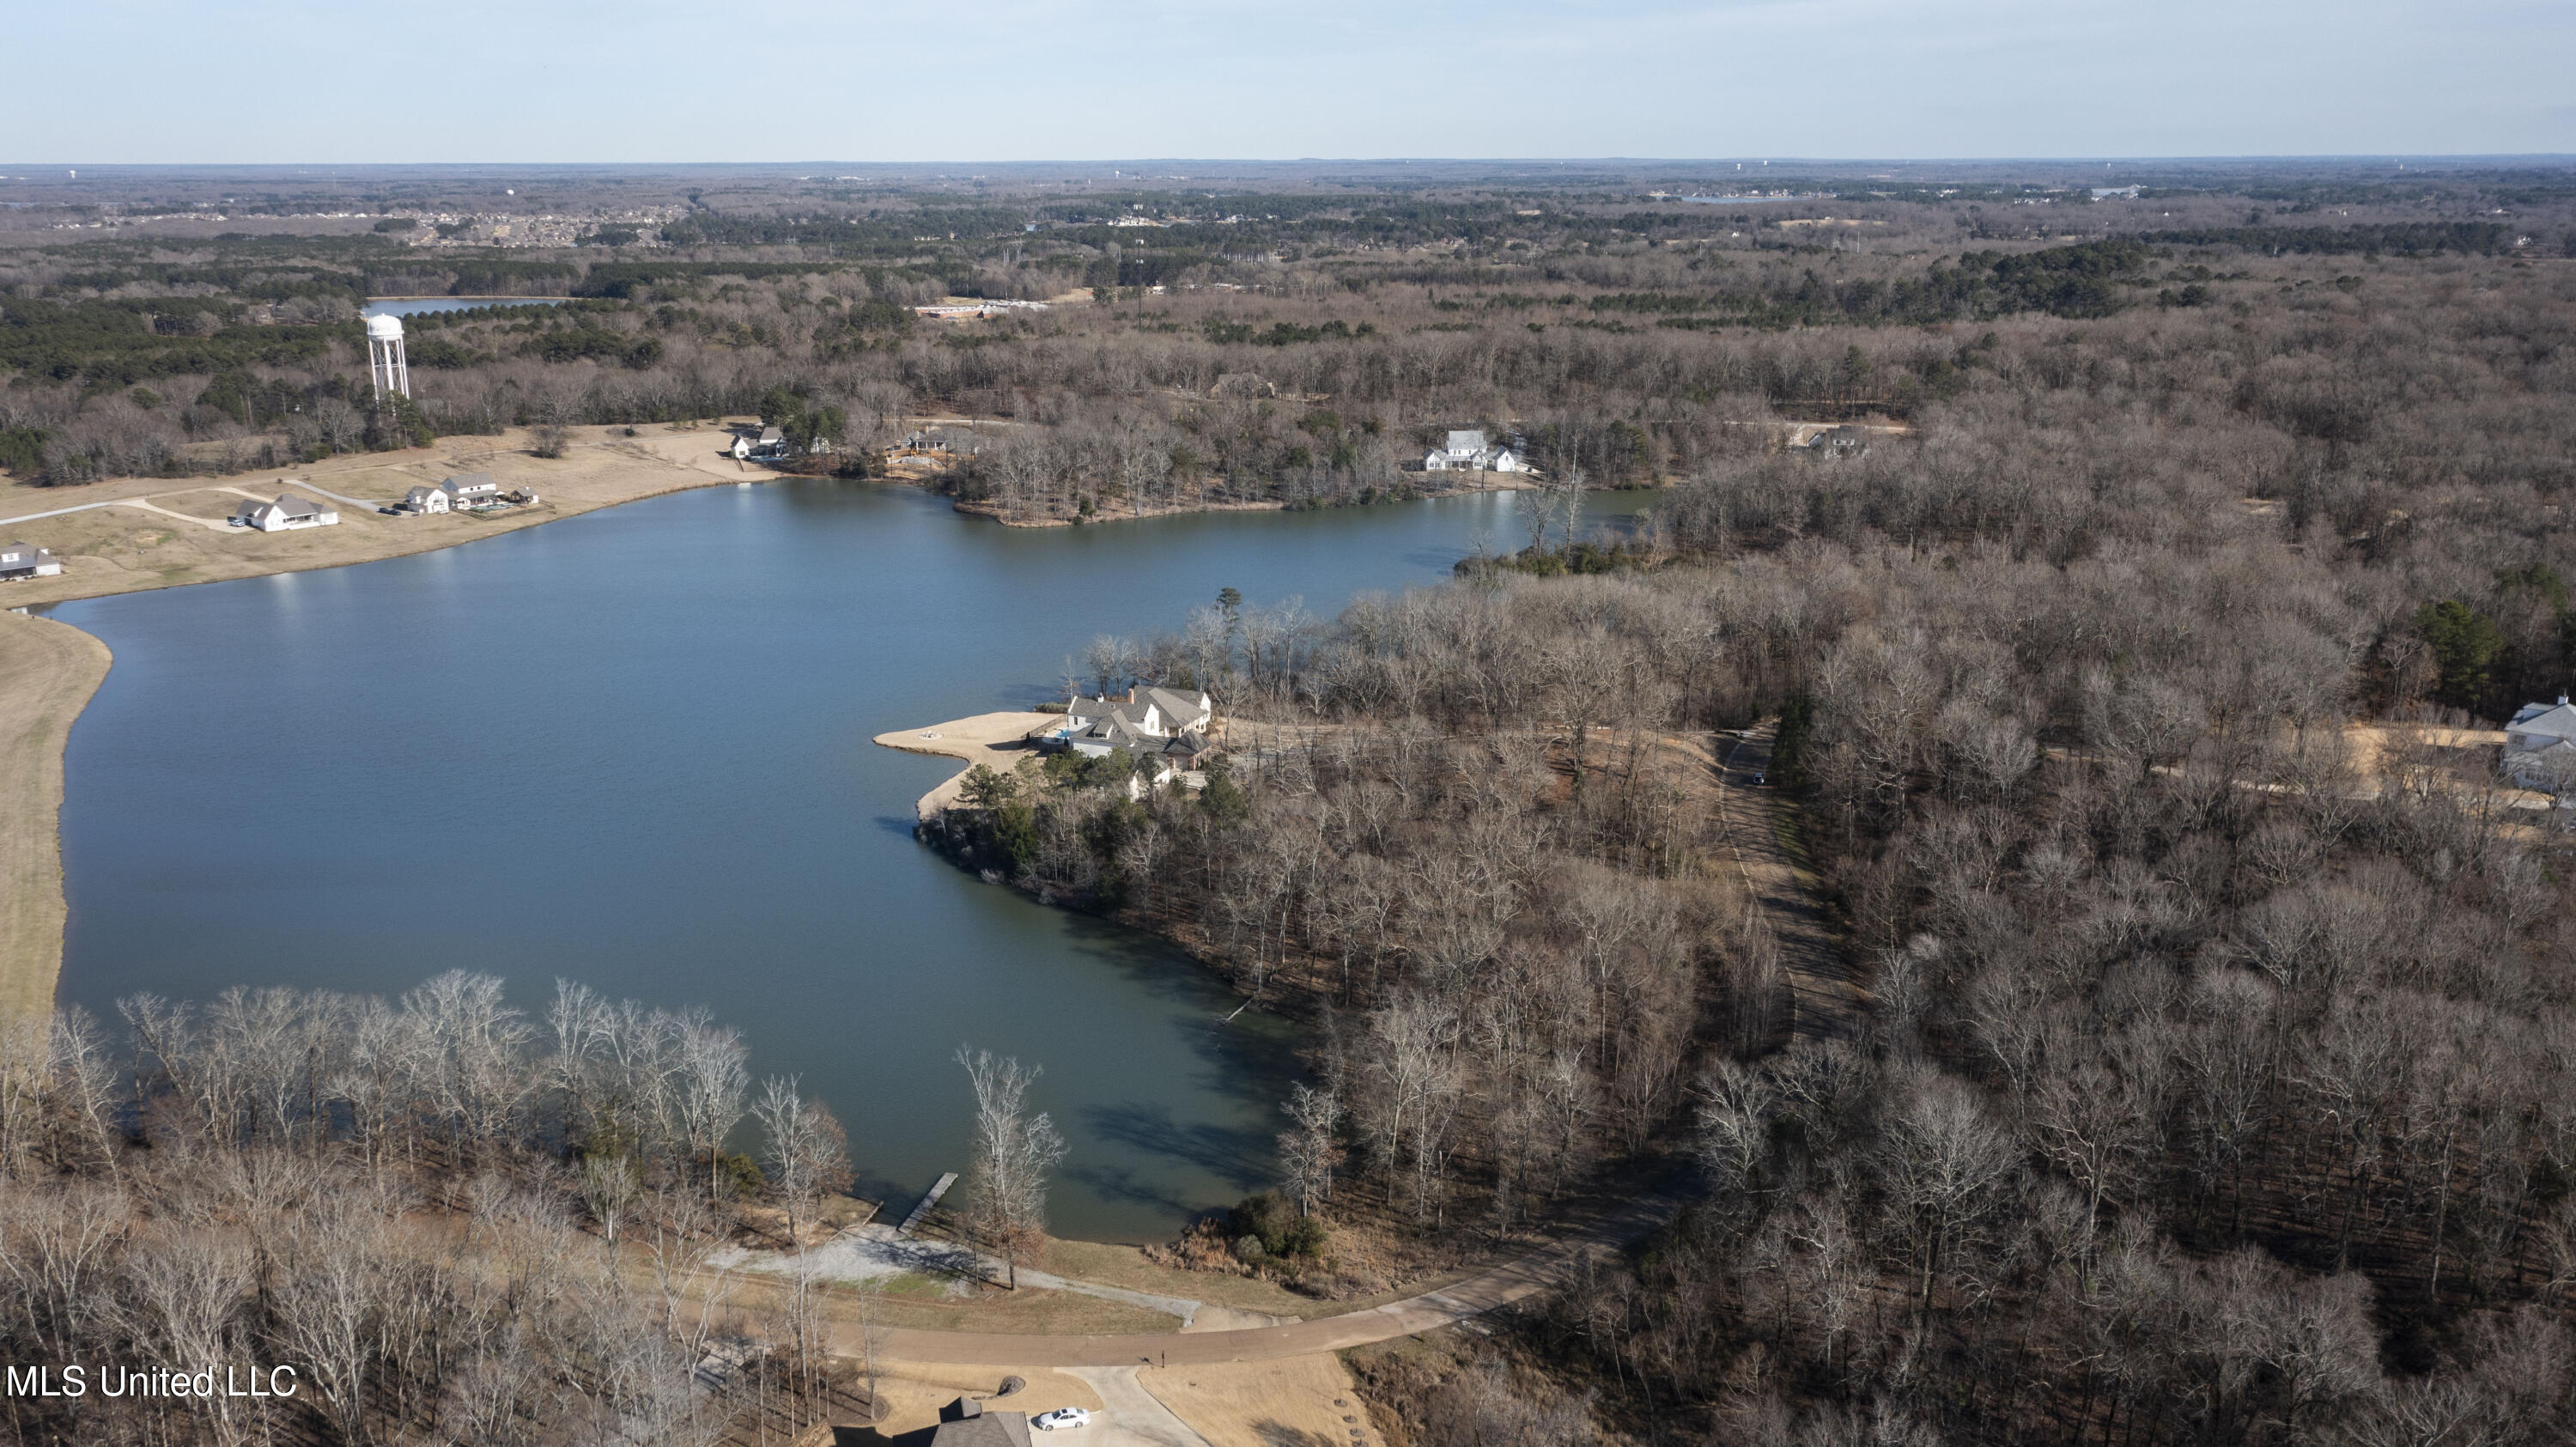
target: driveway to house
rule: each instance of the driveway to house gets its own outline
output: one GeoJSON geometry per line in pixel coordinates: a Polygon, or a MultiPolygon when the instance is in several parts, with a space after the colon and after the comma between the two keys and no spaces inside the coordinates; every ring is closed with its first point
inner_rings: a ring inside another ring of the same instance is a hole
{"type": "Polygon", "coordinates": [[[102,506],[118,506],[135,508],[199,526],[221,531],[228,531],[234,526],[229,520],[209,519],[181,513],[160,507],[146,500],[137,498],[107,503],[102,506]]]}
{"type": "Polygon", "coordinates": [[[1071,1443],[1100,1444],[1104,1447],[1211,1447],[1206,1438],[1190,1427],[1138,1382],[1139,1364],[1120,1367],[1070,1367],[1062,1370],[1092,1387],[1104,1405],[1087,1427],[1059,1434],[1071,1443]]]}
{"type": "Polygon", "coordinates": [[[143,497],[123,499],[114,499],[1,520],[0,527],[7,527],[20,523],[107,507],[130,507],[203,527],[226,531],[231,526],[228,522],[197,517],[158,507],[143,497]]]}

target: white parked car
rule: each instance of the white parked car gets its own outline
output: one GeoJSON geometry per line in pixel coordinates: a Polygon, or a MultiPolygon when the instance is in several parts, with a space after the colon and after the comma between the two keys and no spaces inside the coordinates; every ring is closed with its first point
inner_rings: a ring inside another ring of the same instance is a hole
{"type": "Polygon", "coordinates": [[[1038,1429],[1050,1431],[1059,1429],[1080,1428],[1088,1425],[1091,1415],[1087,1409],[1076,1407],[1067,1407],[1046,1412],[1033,1419],[1032,1425],[1038,1429]]]}

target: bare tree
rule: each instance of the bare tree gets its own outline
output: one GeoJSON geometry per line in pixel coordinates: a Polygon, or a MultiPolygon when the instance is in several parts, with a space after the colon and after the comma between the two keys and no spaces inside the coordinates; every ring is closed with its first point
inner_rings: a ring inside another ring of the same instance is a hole
{"type": "Polygon", "coordinates": [[[1295,1128],[1278,1135],[1280,1158],[1288,1189],[1302,1216],[1316,1215],[1330,1195],[1334,1172],[1341,1154],[1335,1131],[1342,1112],[1337,1096],[1328,1088],[1320,1090],[1298,1082],[1284,1106],[1295,1128]]]}
{"type": "Polygon", "coordinates": [[[961,1045],[955,1057],[969,1075],[975,1106],[970,1222],[973,1233],[1006,1261],[1010,1289],[1016,1290],[1018,1266],[1044,1243],[1047,1173],[1064,1158],[1067,1148],[1046,1112],[1030,1112],[1026,1094],[1041,1070],[961,1045]]]}
{"type": "Polygon", "coordinates": [[[745,1098],[748,1088],[747,1053],[736,1032],[693,1020],[680,1028],[678,1042],[678,1106],[692,1158],[704,1160],[709,1198],[720,1193],[725,1140],[745,1112],[745,1098]]]}
{"type": "Polygon", "coordinates": [[[786,1209],[790,1250],[804,1251],[803,1228],[810,1223],[824,1197],[847,1189],[849,1174],[845,1133],[821,1104],[801,1098],[796,1077],[770,1077],[752,1111],[766,1138],[769,1181],[786,1209]]]}

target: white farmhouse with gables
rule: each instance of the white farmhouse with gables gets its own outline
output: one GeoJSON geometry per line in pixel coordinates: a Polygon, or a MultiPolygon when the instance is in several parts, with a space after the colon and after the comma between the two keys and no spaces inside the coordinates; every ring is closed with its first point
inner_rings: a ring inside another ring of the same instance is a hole
{"type": "Polygon", "coordinates": [[[2520,786],[2559,794],[2576,790],[2576,708],[2563,693],[2554,704],[2533,703],[2523,706],[2507,725],[2501,770],[2520,786]]]}
{"type": "Polygon", "coordinates": [[[738,434],[731,450],[736,460],[784,460],[790,455],[791,447],[782,429],[774,425],[763,427],[756,439],[748,435],[738,434]]]}
{"type": "Polygon", "coordinates": [[[1468,470],[1504,472],[1521,472],[1529,470],[1525,461],[1509,447],[1489,446],[1485,432],[1481,429],[1449,430],[1445,445],[1426,454],[1423,465],[1426,471],[1468,470]]]}
{"type": "Polygon", "coordinates": [[[446,478],[439,487],[448,500],[448,510],[486,505],[499,499],[500,487],[489,474],[477,472],[457,475],[446,478]]]}

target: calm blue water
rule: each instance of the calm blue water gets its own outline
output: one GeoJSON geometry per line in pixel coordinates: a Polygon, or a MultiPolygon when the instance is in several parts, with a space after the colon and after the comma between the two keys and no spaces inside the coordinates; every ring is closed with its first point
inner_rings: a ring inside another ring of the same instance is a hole
{"type": "Polygon", "coordinates": [[[481,297],[441,297],[443,298],[381,299],[369,301],[361,309],[362,316],[390,315],[399,317],[428,313],[454,312],[489,307],[561,304],[562,298],[481,297]]]}
{"type": "Polygon", "coordinates": [[[1038,1093],[1073,1145],[1052,1213],[1060,1235],[1158,1240],[1188,1215],[1269,1184],[1278,1100],[1293,1069],[1284,1030],[1254,1013],[1220,1025],[1234,1000],[1195,965],[1150,938],[1039,906],[958,872],[909,838],[912,803],[955,765],[872,746],[874,734],[1059,697],[1057,680],[1094,634],[1167,628],[1228,585],[1260,604],[1294,593],[1328,615],[1357,593],[1440,579],[1480,530],[1511,538],[1510,498],[1498,495],[1298,514],[1222,514],[1053,530],[1005,530],[909,488],[788,481],[670,495],[410,558],[65,604],[53,614],[106,640],[116,665],[69,740],[63,838],[71,913],[61,994],[111,1019],[114,999],[143,989],[200,1000],[235,982],[396,994],[449,967],[501,973],[534,1013],[560,977],[667,1006],[702,1004],[746,1034],[756,1074],[796,1073],[842,1117],[867,1188],[899,1211],[941,1171],[963,1166],[969,1109],[954,1050],[967,1042],[1045,1065],[1038,1093]]]}

